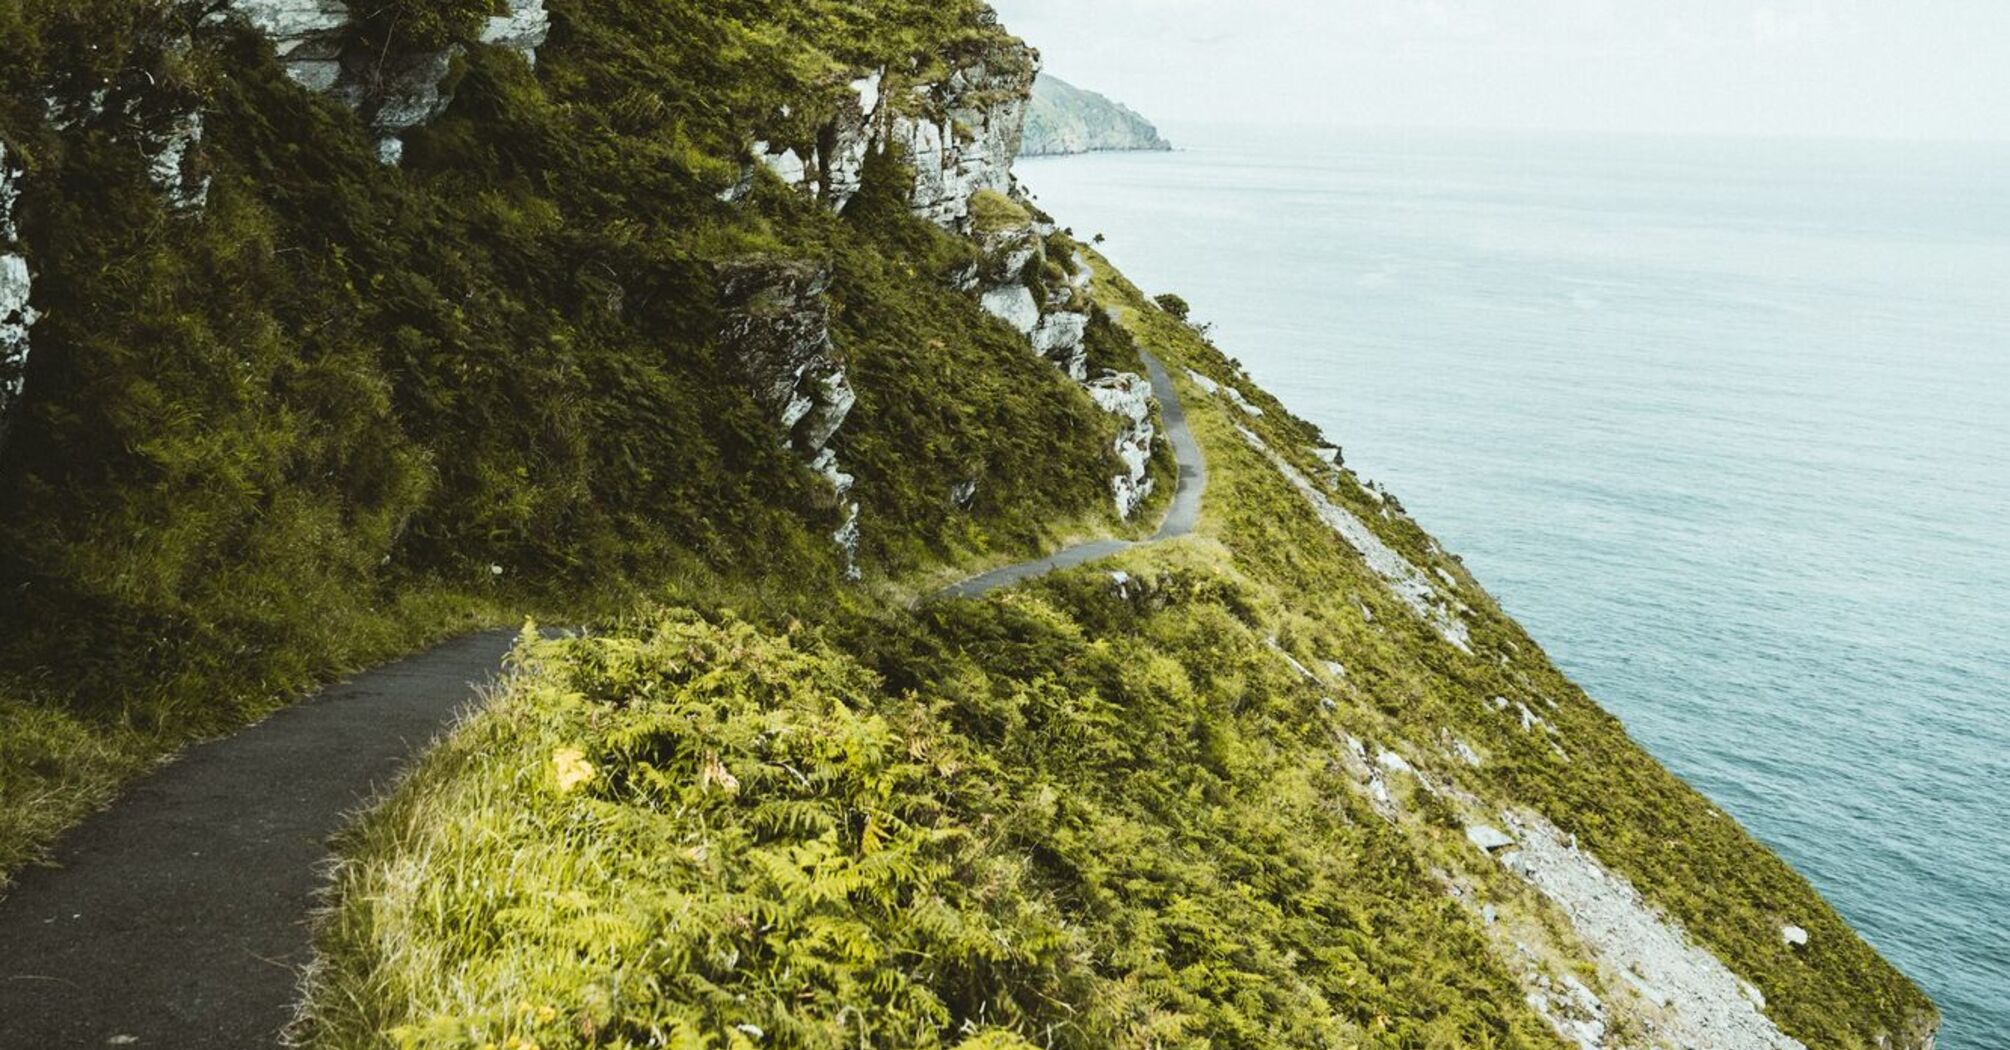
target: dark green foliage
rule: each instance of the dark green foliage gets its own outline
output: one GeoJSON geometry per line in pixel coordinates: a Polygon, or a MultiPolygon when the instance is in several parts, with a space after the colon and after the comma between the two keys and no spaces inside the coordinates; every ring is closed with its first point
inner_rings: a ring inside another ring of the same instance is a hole
{"type": "Polygon", "coordinates": [[[1190,313],[1190,306],[1183,298],[1176,294],[1166,293],[1156,297],[1154,301],[1158,308],[1175,319],[1183,322],[1188,320],[1190,313]]]}

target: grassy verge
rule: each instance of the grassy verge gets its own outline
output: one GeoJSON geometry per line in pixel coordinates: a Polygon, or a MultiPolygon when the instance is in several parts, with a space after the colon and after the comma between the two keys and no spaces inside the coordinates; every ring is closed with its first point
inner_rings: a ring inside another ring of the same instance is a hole
{"type": "Polygon", "coordinates": [[[322,624],[317,642],[288,649],[285,658],[188,672],[119,704],[78,705],[60,691],[17,680],[0,686],[0,896],[19,868],[43,859],[61,832],[112,800],[123,785],[191,742],[244,725],[293,700],[309,688],[454,635],[511,622],[500,601],[463,595],[435,594],[404,600],[378,616],[336,617],[322,624]]]}

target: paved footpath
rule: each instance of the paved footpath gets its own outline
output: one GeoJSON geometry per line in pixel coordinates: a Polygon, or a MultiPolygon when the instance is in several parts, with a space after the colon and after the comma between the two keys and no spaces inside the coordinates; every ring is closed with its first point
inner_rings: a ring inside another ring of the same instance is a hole
{"type": "Polygon", "coordinates": [[[117,805],[74,829],[57,845],[58,868],[29,868],[0,905],[0,1049],[31,1050],[127,1046],[168,1050],[246,1050],[275,1046],[295,1007],[301,969],[311,958],[309,915],[324,878],[329,836],[477,698],[475,686],[496,678],[517,632],[497,631],[469,636],[334,685],[240,733],[197,746],[128,790],[117,805]]]}
{"type": "MultiPolygon", "coordinates": [[[[1207,482],[1205,458],[1192,434],[1177,389],[1160,361],[1141,351],[1155,396],[1161,407],[1161,419],[1178,463],[1178,486],[1171,506],[1159,531],[1147,543],[1157,543],[1190,535],[1196,527],[1207,482]]],[[[1044,557],[1003,567],[954,584],[935,595],[939,598],[975,598],[1060,569],[1071,568],[1123,552],[1141,544],[1125,540],[1106,539],[1070,546],[1044,557]]]]}

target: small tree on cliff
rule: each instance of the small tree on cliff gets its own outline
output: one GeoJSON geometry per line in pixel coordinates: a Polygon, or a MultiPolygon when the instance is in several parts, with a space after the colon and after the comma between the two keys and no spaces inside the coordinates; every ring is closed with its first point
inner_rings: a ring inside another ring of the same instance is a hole
{"type": "Polygon", "coordinates": [[[1155,301],[1161,309],[1178,320],[1184,322],[1189,321],[1190,311],[1190,306],[1181,296],[1171,293],[1165,293],[1156,297],[1155,301]]]}

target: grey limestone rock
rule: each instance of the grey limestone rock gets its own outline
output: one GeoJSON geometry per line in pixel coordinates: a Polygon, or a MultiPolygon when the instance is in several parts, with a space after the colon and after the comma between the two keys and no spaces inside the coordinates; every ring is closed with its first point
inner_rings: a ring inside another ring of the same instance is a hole
{"type": "Polygon", "coordinates": [[[20,395],[30,352],[30,332],[39,317],[32,305],[32,274],[18,240],[15,211],[19,199],[21,176],[4,144],[0,144],[0,447],[4,447],[9,422],[20,395]]]}
{"type": "Polygon", "coordinates": [[[1112,491],[1119,516],[1128,519],[1153,492],[1153,483],[1147,474],[1156,431],[1151,419],[1151,407],[1154,400],[1149,382],[1144,377],[1131,373],[1120,373],[1089,382],[1085,386],[1098,407],[1119,418],[1121,428],[1113,451],[1125,469],[1111,479],[1112,491]]]}

